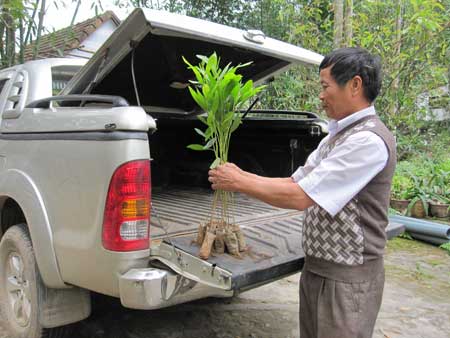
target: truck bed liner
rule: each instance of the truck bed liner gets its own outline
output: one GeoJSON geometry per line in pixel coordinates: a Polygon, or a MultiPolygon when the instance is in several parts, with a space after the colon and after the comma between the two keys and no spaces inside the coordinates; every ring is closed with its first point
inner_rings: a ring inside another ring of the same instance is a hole
{"type": "MultiPolygon", "coordinates": [[[[169,237],[196,232],[199,224],[206,221],[210,216],[213,196],[212,189],[183,187],[171,187],[153,189],[152,199],[151,237],[154,239],[169,237]]],[[[258,224],[262,221],[275,220],[301,214],[300,212],[296,211],[277,208],[262,202],[241,194],[235,194],[234,203],[234,207],[231,209],[235,222],[242,227],[258,224]]]]}

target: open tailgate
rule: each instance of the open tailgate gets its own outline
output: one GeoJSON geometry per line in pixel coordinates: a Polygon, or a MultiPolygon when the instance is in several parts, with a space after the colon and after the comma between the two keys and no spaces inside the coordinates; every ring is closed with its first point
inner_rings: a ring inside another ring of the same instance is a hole
{"type": "MultiPolygon", "coordinates": [[[[153,193],[154,213],[152,213],[152,241],[161,242],[157,250],[152,251],[152,255],[161,256],[164,262],[182,274],[189,270],[189,277],[216,287],[229,288],[235,291],[240,291],[266,283],[300,271],[304,263],[304,253],[302,247],[302,226],[303,216],[302,212],[276,208],[241,194],[236,194],[235,199],[234,217],[236,222],[243,230],[249,250],[243,254],[239,259],[228,254],[212,255],[206,262],[198,259],[199,247],[194,243],[199,222],[204,221],[208,216],[212,195],[210,191],[200,189],[196,190],[176,190],[153,193]],[[181,261],[181,266],[188,265],[189,269],[179,269],[181,261]]],[[[386,230],[388,238],[392,238],[405,230],[403,225],[396,223],[391,223],[386,230]]]]}

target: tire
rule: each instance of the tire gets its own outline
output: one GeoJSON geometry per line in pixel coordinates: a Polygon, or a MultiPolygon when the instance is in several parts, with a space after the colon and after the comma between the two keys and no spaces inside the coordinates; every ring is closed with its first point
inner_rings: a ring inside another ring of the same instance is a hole
{"type": "Polygon", "coordinates": [[[69,333],[68,327],[61,327],[49,329],[43,328],[39,321],[39,313],[44,292],[46,292],[46,287],[43,283],[38,270],[30,237],[26,224],[13,225],[8,229],[2,238],[0,244],[0,318],[2,327],[8,332],[8,338],[65,338],[69,333]]]}

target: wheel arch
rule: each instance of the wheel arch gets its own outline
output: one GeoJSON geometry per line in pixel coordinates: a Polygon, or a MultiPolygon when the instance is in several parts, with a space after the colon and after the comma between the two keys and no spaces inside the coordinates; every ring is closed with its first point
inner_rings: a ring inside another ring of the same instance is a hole
{"type": "Polygon", "coordinates": [[[13,225],[23,223],[27,223],[23,212],[18,203],[12,198],[8,196],[1,196],[0,199],[0,239],[7,230],[13,225]]]}
{"type": "Polygon", "coordinates": [[[62,279],[59,270],[56,256],[53,245],[53,237],[49,220],[45,204],[38,188],[31,178],[24,172],[17,170],[8,170],[0,177],[0,211],[1,215],[0,238],[8,228],[13,225],[12,222],[21,223],[26,223],[29,231],[38,268],[44,284],[52,288],[63,288],[68,287],[62,279]]]}

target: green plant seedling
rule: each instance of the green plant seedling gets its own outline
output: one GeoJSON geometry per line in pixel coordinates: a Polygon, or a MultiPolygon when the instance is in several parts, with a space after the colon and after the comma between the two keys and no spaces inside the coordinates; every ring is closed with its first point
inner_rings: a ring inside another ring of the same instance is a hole
{"type": "MultiPolygon", "coordinates": [[[[215,52],[209,56],[197,55],[201,63],[194,65],[183,57],[184,61],[195,76],[195,81],[191,81],[189,90],[192,97],[205,114],[198,117],[201,122],[206,125],[206,130],[195,128],[195,132],[203,138],[205,144],[191,144],[187,146],[190,150],[203,151],[212,151],[216,157],[209,167],[213,169],[227,162],[231,137],[232,133],[237,129],[242,122],[242,115],[239,111],[250,99],[262,90],[264,86],[255,87],[251,78],[243,83],[243,77],[236,72],[241,68],[249,66],[251,62],[234,66],[229,63],[222,69],[220,59],[215,52]]],[[[229,206],[232,205],[233,195],[228,192],[218,190],[214,192],[214,197],[210,219],[206,226],[211,233],[223,232],[234,222],[229,211],[229,206]]],[[[205,259],[210,255],[205,254],[201,257],[205,259]]]]}

